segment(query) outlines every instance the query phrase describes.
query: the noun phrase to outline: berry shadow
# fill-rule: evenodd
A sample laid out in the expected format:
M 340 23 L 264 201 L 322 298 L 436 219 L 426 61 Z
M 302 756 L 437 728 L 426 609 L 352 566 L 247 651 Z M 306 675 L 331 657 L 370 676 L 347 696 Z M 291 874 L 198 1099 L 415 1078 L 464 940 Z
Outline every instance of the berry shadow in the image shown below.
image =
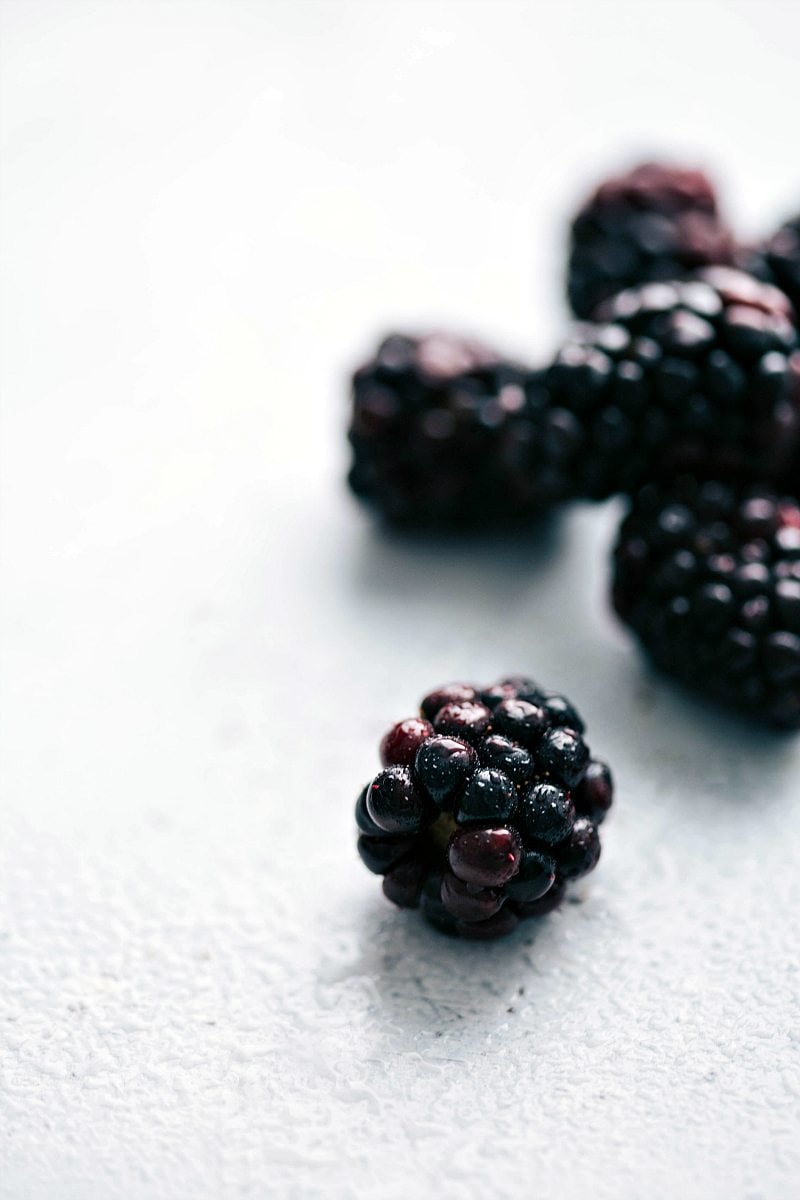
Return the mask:
M 514 932 L 495 941 L 479 942 L 449 936 L 430 926 L 418 912 L 401 911 L 387 906 L 385 899 L 378 895 L 361 922 L 359 958 L 348 967 L 348 975 L 365 975 L 377 991 L 387 1023 L 407 1034 L 436 1038 L 474 1025 L 488 1032 L 507 1021 L 524 1006 L 529 1006 L 539 976 L 563 966 L 565 924 L 569 924 L 581 902 L 578 897 L 547 916 L 522 922 Z
M 649 664 L 635 645 L 630 652 L 609 665 L 608 681 L 618 699 L 625 696 L 618 722 L 601 720 L 603 752 L 618 769 L 619 795 L 634 794 L 645 779 L 651 794 L 660 780 L 663 803 L 679 807 L 688 820 L 724 819 L 727 813 L 752 811 L 754 821 L 768 808 L 785 805 L 787 793 L 786 778 L 800 769 L 800 739 L 795 731 L 776 728 L 723 707 L 678 682 Z
M 450 576 L 464 570 L 477 576 L 497 574 L 505 579 L 538 572 L 548 568 L 561 549 L 566 513 L 560 510 L 543 514 L 535 521 L 501 529 L 486 527 L 455 529 L 397 525 L 375 522 L 368 527 L 361 557 L 356 562 L 356 572 L 363 571 L 363 581 L 371 590 L 383 585 L 391 591 L 396 572 L 374 572 L 374 562 L 392 560 L 400 571 L 403 567 L 416 572 L 430 572 L 434 577 L 444 571 Z
M 390 720 L 395 708 L 400 712 L 434 684 L 458 679 L 486 681 L 516 672 L 529 674 L 547 687 L 569 694 L 570 672 L 562 672 L 564 641 L 576 648 L 585 639 L 576 610 L 582 600 L 570 577 L 574 552 L 587 530 L 587 513 L 567 509 L 523 530 L 413 533 L 370 524 L 347 529 L 331 553 L 336 555 L 331 600 L 345 609 L 360 645 L 373 652 L 370 662 L 372 700 L 367 689 L 367 705 L 381 704 Z
M 411 695 L 419 691 L 419 680 L 455 677 L 491 677 L 503 672 L 537 671 L 540 655 L 531 653 L 533 639 L 547 641 L 558 608 L 574 607 L 574 596 L 565 590 L 570 543 L 574 540 L 573 512 L 566 510 L 548 516 L 528 527 L 499 531 L 412 531 L 373 524 L 362 528 L 356 537 L 348 536 L 340 561 L 337 582 L 352 613 L 358 612 L 365 638 L 380 630 L 382 656 L 389 660 L 402 646 L 402 662 L 392 664 L 402 672 L 416 659 L 416 678 Z M 430 677 L 420 674 L 420 664 L 426 664 Z M 557 686 L 554 673 L 548 686 Z

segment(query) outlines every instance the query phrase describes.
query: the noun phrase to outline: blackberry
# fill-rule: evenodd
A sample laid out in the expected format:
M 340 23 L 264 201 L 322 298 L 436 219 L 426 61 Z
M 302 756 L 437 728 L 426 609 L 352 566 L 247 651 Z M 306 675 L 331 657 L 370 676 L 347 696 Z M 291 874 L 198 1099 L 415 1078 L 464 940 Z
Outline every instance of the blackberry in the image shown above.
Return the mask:
M 600 500 L 616 492 L 631 492 L 658 474 L 690 469 L 718 475 L 749 471 L 752 479 L 776 480 L 788 468 L 800 440 L 800 338 L 791 318 L 791 307 L 782 292 L 732 268 L 712 267 L 699 272 L 689 281 L 648 284 L 619 293 L 598 311 L 603 323 L 580 327 L 545 374 L 550 406 L 547 420 L 560 426 L 563 445 L 559 466 L 565 489 L 572 494 Z
M 572 224 L 567 287 L 570 306 L 579 319 L 591 318 L 600 304 L 623 289 L 645 283 L 679 279 L 701 266 L 731 263 L 734 240 L 719 215 L 715 189 L 702 172 L 648 162 L 602 183 L 579 211 Z
M 589 755 L 579 714 L 563 696 L 540 689 L 531 679 L 514 676 L 482 690 L 461 683 L 437 689 L 423 699 L 420 716 L 401 721 L 380 742 L 383 768 L 361 793 L 356 804 L 359 855 L 370 871 L 383 876 L 383 893 L 399 907 L 419 907 L 427 920 L 447 933 L 486 940 L 509 932 L 525 917 L 545 915 L 560 903 L 568 883 L 592 870 L 600 854 L 598 827 L 612 803 L 613 786 L 609 766 Z
M 546 499 L 530 462 L 529 446 L 534 437 L 531 410 L 545 395 L 529 385 L 533 374 L 477 343 L 448 334 L 430 334 L 416 337 L 394 334 L 382 341 L 374 358 L 354 373 L 349 438 L 354 456 L 348 479 L 354 494 L 371 503 L 393 524 L 468 525 L 522 520 L 538 512 Z
M 800 502 L 781 497 L 764 487 L 682 477 L 665 486 L 650 483 L 641 490 L 622 525 L 614 555 L 613 604 L 619 616 L 631 627 L 657 666 L 720 702 L 780 726 L 800 728 Z M 590 816 L 598 802 L 603 806 L 605 785 L 596 768 L 589 768 L 575 793 L 576 805 Z

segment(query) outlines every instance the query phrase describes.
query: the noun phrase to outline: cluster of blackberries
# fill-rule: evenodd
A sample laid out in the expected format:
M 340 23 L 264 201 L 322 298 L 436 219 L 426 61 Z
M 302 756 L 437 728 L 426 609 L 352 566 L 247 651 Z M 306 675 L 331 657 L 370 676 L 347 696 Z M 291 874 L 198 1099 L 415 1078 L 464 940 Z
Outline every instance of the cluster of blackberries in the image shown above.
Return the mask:
M 511 678 L 484 689 L 461 684 L 438 688 L 423 699 L 419 716 L 395 724 L 380 743 L 383 768 L 361 793 L 356 805 L 359 853 L 367 868 L 382 876 L 385 895 L 400 907 L 420 908 L 427 919 L 444 932 L 485 940 L 510 932 L 522 918 L 543 915 L 560 904 L 568 884 L 592 870 L 600 856 L 599 826 L 612 802 L 612 779 L 606 764 L 591 757 L 580 716 L 563 696 L 543 690 L 528 678 Z
M 785 224 L 756 248 L 738 245 L 720 212 L 714 187 L 699 171 L 648 164 L 602 182 L 573 220 L 566 289 L 575 315 L 584 318 L 546 367 L 530 368 L 456 336 L 388 337 L 372 360 L 355 373 L 350 431 L 354 454 L 350 485 L 392 522 L 508 525 L 571 499 L 602 499 L 619 494 L 630 498 L 635 515 L 661 485 L 663 507 L 669 509 L 671 484 L 687 473 L 747 505 L 753 489 L 800 498 L 800 218 Z M 751 712 L 800 726 L 800 713 L 771 692 L 773 673 L 732 684 L 727 674 L 705 683 L 706 690 L 741 707 L 744 694 Z M 662 594 L 651 586 L 638 601 L 636 631 L 657 662 L 686 678 L 704 678 L 704 671 L 685 672 L 665 649 L 675 627 L 659 608 L 645 621 L 642 607 L 662 605 Z M 696 663 L 705 659 L 712 631 L 692 594 L 684 598 L 695 618 L 681 624 L 681 635 L 697 645 Z M 754 553 L 744 541 L 737 552 Z M 615 607 L 628 620 L 627 606 Z
M 741 471 L 756 479 L 790 475 L 800 459 L 800 340 L 786 294 L 735 269 L 718 267 L 702 269 L 691 280 L 648 284 L 619 293 L 600 307 L 597 323 L 580 325 L 544 370 L 533 370 L 500 358 L 484 347 L 443 334 L 414 337 L 394 335 L 382 342 L 375 359 L 355 372 L 350 440 L 355 454 L 349 480 L 354 491 L 395 522 L 461 525 L 513 523 L 570 498 L 603 499 L 620 492 L 630 494 L 658 470 L 697 466 L 728 474 Z
M 548 365 L 533 370 L 473 341 L 446 334 L 390 335 L 353 377 L 350 484 L 388 520 L 410 524 L 507 526 L 569 500 L 625 496 L 629 503 L 613 557 L 612 605 L 659 667 L 717 700 L 780 726 L 800 728 L 800 217 L 754 247 L 739 245 L 721 215 L 712 183 L 698 172 L 650 163 L 601 183 L 572 222 L 566 293 L 579 324 Z M 493 937 L 556 906 L 568 882 L 594 867 L 600 853 L 597 826 L 612 800 L 610 771 L 589 756 L 580 719 L 570 703 L 516 678 L 482 691 L 459 685 L 430 694 L 420 716 L 394 727 L 382 744 L 384 768 L 358 800 L 359 851 L 368 868 L 383 875 L 385 895 L 401 906 L 416 907 L 441 929 L 471 937 Z

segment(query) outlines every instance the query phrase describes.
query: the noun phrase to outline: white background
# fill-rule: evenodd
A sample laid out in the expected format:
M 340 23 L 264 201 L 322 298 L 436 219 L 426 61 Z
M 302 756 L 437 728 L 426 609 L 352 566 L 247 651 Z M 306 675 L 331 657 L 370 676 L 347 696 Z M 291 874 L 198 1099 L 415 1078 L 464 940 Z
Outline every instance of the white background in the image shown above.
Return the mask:
M 531 1200 L 788 1200 L 800 1173 L 797 913 L 800 888 L 796 744 L 713 712 L 650 675 L 605 606 L 607 551 L 619 509 L 574 509 L 545 537 L 421 540 L 383 534 L 344 490 L 346 372 L 386 327 L 443 323 L 473 330 L 530 359 L 550 353 L 567 321 L 561 296 L 565 218 L 591 181 L 641 154 L 670 152 L 714 169 L 740 228 L 756 234 L 799 205 L 796 3 L 359 4 L 4 1 L 0 5 L 2 314 L 2 819 L 0 823 L 0 1179 L 1 1200 L 398 1200 L 487 1196 Z M 620 796 L 599 869 L 553 919 L 495 946 L 453 944 L 387 904 L 354 855 L 351 802 L 376 765 L 378 736 L 432 685 L 459 676 L 484 680 L 522 670 L 569 694 L 588 717 L 591 744 L 615 764 Z

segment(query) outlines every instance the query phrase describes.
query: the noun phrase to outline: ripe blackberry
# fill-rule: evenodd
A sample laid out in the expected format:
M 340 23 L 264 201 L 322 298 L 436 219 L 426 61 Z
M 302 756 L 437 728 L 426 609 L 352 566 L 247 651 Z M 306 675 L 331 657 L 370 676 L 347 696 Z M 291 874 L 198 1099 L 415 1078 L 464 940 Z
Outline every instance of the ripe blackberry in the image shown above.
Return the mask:
M 679 279 L 704 265 L 727 264 L 732 261 L 733 243 L 729 230 L 719 215 L 715 190 L 702 172 L 648 162 L 601 183 L 573 220 L 568 271 L 568 297 L 573 311 L 580 319 L 591 318 L 599 304 L 626 288 L 644 283 Z
M 514 676 L 482 690 L 461 683 L 437 689 L 422 699 L 421 715 L 396 724 L 381 741 L 382 770 L 361 793 L 356 805 L 359 855 L 369 870 L 384 876 L 383 891 L 398 907 L 421 907 L 424 917 L 445 932 L 483 940 L 509 933 L 523 917 L 544 915 L 560 903 L 568 883 L 594 868 L 601 852 L 597 828 L 611 806 L 613 787 L 608 765 L 590 757 L 579 715 L 563 696 L 542 690 L 530 679 Z
M 767 488 L 682 477 L 663 487 L 651 483 L 642 489 L 622 525 L 614 555 L 613 605 L 621 619 L 630 625 L 657 666 L 717 700 L 784 727 L 800 727 L 800 502 L 778 497 Z M 602 779 L 591 769 L 581 783 L 589 809 L 603 793 Z
M 765 242 L 753 249 L 741 251 L 740 258 L 743 266 L 761 280 L 775 285 L 787 295 L 794 309 L 796 317 L 800 317 L 800 214 L 784 224 Z
M 536 472 L 531 469 L 529 445 L 534 438 L 531 425 L 530 372 L 477 343 L 440 332 L 417 337 L 393 334 L 380 343 L 376 356 L 354 373 L 349 438 L 354 456 L 348 479 L 352 490 L 394 523 L 465 525 L 524 519 L 542 508 L 543 494 Z
M 800 342 L 787 298 L 778 290 L 728 267 L 711 267 L 697 273 L 691 281 L 646 284 L 620 293 L 598 310 L 604 324 L 581 326 L 544 375 L 549 397 L 548 421 L 561 430 L 559 471 L 570 494 L 602 499 L 616 492 L 631 492 L 658 473 L 700 468 L 717 475 L 749 470 L 751 478 L 775 480 L 786 470 L 800 441 Z

